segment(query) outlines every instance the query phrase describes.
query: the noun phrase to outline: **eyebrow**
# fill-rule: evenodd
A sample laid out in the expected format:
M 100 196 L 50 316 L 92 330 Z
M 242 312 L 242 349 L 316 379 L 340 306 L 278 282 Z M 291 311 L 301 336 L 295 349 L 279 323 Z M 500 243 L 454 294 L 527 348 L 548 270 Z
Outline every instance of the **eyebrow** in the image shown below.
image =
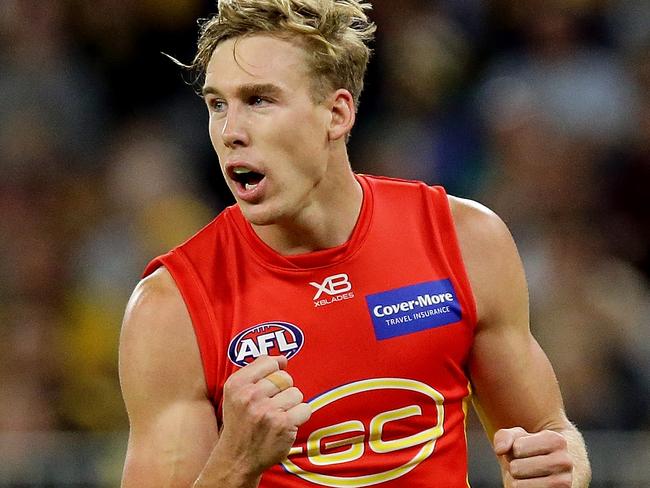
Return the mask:
M 283 91 L 280 87 L 271 83 L 264 83 L 258 84 L 252 83 L 250 84 L 245 84 L 238 87 L 236 93 L 239 98 L 244 99 L 251 97 L 251 96 L 262 95 L 278 96 Z M 202 96 L 204 97 L 209 94 L 223 95 L 217 88 L 209 86 L 204 86 L 202 89 Z

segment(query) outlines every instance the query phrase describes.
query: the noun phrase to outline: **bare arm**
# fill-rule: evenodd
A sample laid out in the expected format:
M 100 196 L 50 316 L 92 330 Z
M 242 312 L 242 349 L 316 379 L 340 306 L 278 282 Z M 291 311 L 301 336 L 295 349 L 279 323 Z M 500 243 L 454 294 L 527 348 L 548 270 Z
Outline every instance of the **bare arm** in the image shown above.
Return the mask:
M 137 286 L 127 306 L 120 343 L 120 375 L 122 390 L 130 421 L 130 432 L 122 483 L 123 488 L 140 487 L 183 487 L 256 488 L 264 470 L 283 459 L 294 441 L 298 426 L 309 418 L 309 407 L 302 402 L 302 395 L 284 370 L 286 358 L 261 357 L 232 375 L 224 387 L 224 424 L 219 432 L 213 406 L 208 398 L 199 350 L 187 310 L 178 290 L 167 270 L 162 267 Z M 274 382 L 267 379 L 270 373 L 281 379 Z
M 127 307 L 120 342 L 120 376 L 123 395 L 130 421 L 130 432 L 122 484 L 123 488 L 136 487 L 189 487 L 196 480 L 218 438 L 217 423 L 212 405 L 208 400 L 198 347 L 187 310 L 169 273 L 162 267 L 137 286 Z
M 560 390 L 550 362 L 530 332 L 527 287 L 522 264 L 511 236 L 504 223 L 494 214 L 478 204 L 450 197 L 462 252 L 476 299 L 479 319 L 470 361 L 470 373 L 475 396 L 475 406 L 499 457 L 506 486 L 511 486 L 514 479 L 535 482 L 529 486 L 568 486 L 579 488 L 589 486 L 590 470 L 583 439 L 565 415 Z

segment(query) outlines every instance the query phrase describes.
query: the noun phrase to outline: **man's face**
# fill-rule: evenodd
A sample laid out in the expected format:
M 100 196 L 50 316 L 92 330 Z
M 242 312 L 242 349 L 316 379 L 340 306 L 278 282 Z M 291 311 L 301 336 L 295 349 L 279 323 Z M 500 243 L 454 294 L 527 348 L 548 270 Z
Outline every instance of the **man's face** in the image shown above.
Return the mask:
M 204 97 L 209 110 L 209 129 L 211 141 L 217 153 L 222 171 L 229 187 L 247 219 L 255 225 L 273 224 L 295 217 L 312 203 L 316 193 L 314 189 L 326 174 L 328 158 L 328 126 L 332 115 L 324 104 L 317 104 L 312 100 L 311 86 L 303 49 L 289 42 L 268 36 L 257 35 L 221 42 L 214 51 L 206 71 Z

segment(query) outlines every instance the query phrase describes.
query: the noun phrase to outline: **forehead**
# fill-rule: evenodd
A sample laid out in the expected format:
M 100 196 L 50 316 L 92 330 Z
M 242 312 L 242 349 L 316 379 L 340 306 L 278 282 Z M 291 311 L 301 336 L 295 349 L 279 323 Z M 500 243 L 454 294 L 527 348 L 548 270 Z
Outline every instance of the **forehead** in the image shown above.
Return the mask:
M 305 52 L 302 48 L 288 41 L 266 35 L 256 35 L 227 39 L 216 46 L 206 69 L 205 86 L 215 88 L 221 91 L 233 89 L 242 84 L 258 83 L 262 84 L 269 83 L 277 85 L 288 90 L 298 90 L 302 84 L 307 89 L 308 75 Z

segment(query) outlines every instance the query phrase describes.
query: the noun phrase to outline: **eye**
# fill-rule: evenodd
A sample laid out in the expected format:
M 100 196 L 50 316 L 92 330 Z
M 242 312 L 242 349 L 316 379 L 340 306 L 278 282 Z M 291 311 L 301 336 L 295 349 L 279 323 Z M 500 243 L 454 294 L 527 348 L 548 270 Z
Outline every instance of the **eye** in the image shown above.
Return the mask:
M 226 102 L 223 100 L 216 98 L 211 98 L 207 100 L 206 101 L 208 106 L 211 111 L 220 113 L 225 111 L 227 107 Z
M 249 100 L 249 104 L 256 107 L 263 106 L 269 102 L 270 101 L 263 97 L 258 95 L 253 95 L 255 96 L 251 96 Z

